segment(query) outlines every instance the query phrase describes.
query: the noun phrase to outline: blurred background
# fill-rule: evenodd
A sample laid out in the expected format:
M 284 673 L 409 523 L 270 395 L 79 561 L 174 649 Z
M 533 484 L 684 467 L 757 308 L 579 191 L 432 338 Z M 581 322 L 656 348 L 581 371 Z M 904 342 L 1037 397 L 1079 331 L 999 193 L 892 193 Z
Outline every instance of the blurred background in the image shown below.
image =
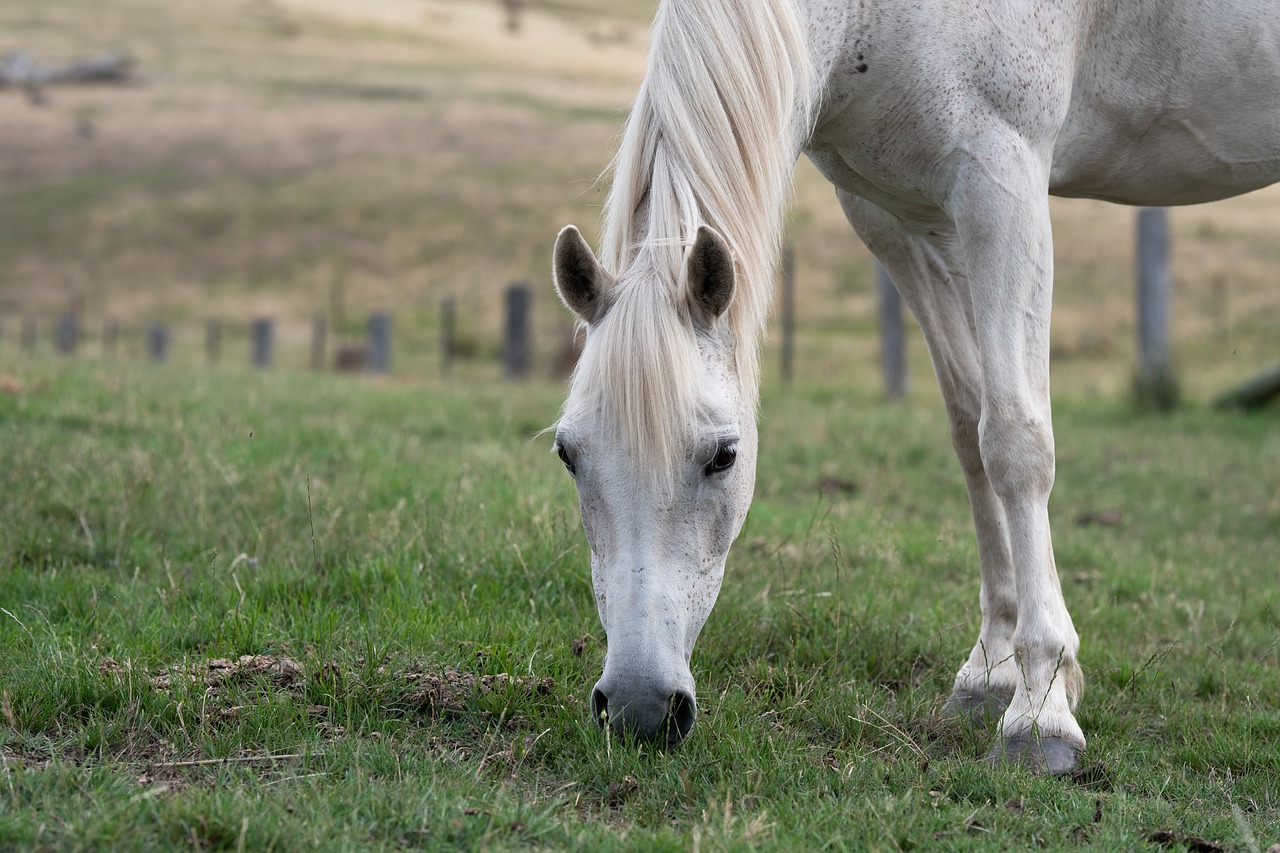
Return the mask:
M 572 363 L 572 323 L 553 295 L 549 273 L 551 244 L 563 223 L 576 222 L 593 241 L 606 186 L 599 182 L 642 70 L 652 4 L 644 0 L 111 0 L 5 0 L 0 12 L 0 216 L 0 357 L 37 357 L 72 348 L 77 359 L 146 359 L 161 328 L 165 360 L 194 367 L 249 365 L 255 353 L 275 370 L 386 368 L 391 381 L 501 380 L 512 284 L 527 285 L 528 377 L 558 381 Z M 1280 189 L 1225 202 L 1171 211 L 1171 360 L 1185 400 L 1207 401 L 1280 358 Z M 1135 211 L 1096 202 L 1054 200 L 1058 276 L 1053 340 L 1055 397 L 1118 398 L 1128 394 L 1135 372 Z M 879 340 L 874 262 L 845 222 L 829 186 L 802 160 L 787 235 L 795 257 L 795 378 L 879 388 Z M 922 341 L 907 319 L 908 395 L 936 396 Z M 370 345 L 370 317 L 384 316 L 388 362 Z M 781 335 L 772 333 L 766 383 L 779 382 Z

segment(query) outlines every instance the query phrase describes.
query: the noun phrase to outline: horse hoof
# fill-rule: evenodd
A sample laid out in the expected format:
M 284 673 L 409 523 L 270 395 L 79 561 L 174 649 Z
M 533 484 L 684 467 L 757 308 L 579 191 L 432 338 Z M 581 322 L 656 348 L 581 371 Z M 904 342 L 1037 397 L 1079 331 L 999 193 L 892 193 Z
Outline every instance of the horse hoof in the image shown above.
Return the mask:
M 1023 766 L 1038 774 L 1053 775 L 1063 775 L 1069 773 L 1077 767 L 1082 750 L 1076 743 L 1061 737 L 1053 736 L 1033 737 L 1029 731 L 999 741 L 986 758 L 988 764 L 996 767 L 1007 764 Z
M 955 716 L 961 716 L 980 720 L 993 721 L 999 719 L 1012 700 L 1012 691 L 994 691 L 954 690 L 944 706 L 944 713 Z

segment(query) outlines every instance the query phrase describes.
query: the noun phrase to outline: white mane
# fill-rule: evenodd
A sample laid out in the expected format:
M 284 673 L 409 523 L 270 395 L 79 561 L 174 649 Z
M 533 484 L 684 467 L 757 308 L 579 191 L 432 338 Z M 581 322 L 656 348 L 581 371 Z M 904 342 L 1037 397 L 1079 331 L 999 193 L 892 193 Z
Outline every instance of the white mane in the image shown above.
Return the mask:
M 699 412 L 696 340 L 683 308 L 683 254 L 702 223 L 715 228 L 727 241 L 735 258 L 736 290 L 726 318 L 736 344 L 736 370 L 744 398 L 753 412 L 758 395 L 759 349 L 772 297 L 775 259 L 796 156 L 814 115 L 807 43 L 792 0 L 666 0 L 658 10 L 646 77 L 628 119 L 620 147 L 611 165 L 612 185 L 605 210 L 601 262 L 620 281 L 606 297 L 611 305 L 607 318 L 595 328 L 575 374 L 576 405 L 614 420 L 623 445 L 640 460 L 670 459 L 683 452 Z

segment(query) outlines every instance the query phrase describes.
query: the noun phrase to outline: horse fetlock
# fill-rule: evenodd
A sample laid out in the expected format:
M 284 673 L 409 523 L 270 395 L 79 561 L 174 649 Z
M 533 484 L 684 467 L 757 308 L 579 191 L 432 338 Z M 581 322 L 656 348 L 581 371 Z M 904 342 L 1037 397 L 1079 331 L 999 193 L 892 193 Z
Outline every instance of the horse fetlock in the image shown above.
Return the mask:
M 1003 741 L 1018 744 L 1029 738 L 1033 741 L 1045 738 L 1052 738 L 1073 743 L 1082 751 L 1086 745 L 1084 734 L 1073 714 L 1074 702 L 1068 692 L 1068 682 L 1079 678 L 1064 677 L 1064 668 L 1059 667 L 1053 679 L 1025 679 L 1018 684 L 997 728 Z M 1077 675 L 1079 668 L 1075 666 Z
M 1017 687 L 1025 691 L 1031 704 L 1048 706 L 1060 695 L 1067 707 L 1073 710 L 1077 705 L 1084 690 L 1084 673 L 1077 660 L 1079 642 L 1073 631 L 1067 641 L 1042 641 L 1033 645 L 1015 640 L 1014 663 L 1017 673 Z

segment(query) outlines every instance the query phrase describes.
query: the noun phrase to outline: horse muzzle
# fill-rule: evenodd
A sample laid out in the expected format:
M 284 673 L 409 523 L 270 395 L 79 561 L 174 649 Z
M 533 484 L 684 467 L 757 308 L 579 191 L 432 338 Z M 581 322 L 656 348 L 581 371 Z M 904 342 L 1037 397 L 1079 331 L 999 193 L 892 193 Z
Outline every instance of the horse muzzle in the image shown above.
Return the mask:
M 602 730 L 607 723 L 614 734 L 624 739 L 630 738 L 673 746 L 683 740 L 692 729 L 697 717 L 696 700 L 692 689 L 676 683 L 655 683 L 643 681 L 623 681 L 610 678 L 607 673 L 596 685 L 591 694 L 591 713 Z

